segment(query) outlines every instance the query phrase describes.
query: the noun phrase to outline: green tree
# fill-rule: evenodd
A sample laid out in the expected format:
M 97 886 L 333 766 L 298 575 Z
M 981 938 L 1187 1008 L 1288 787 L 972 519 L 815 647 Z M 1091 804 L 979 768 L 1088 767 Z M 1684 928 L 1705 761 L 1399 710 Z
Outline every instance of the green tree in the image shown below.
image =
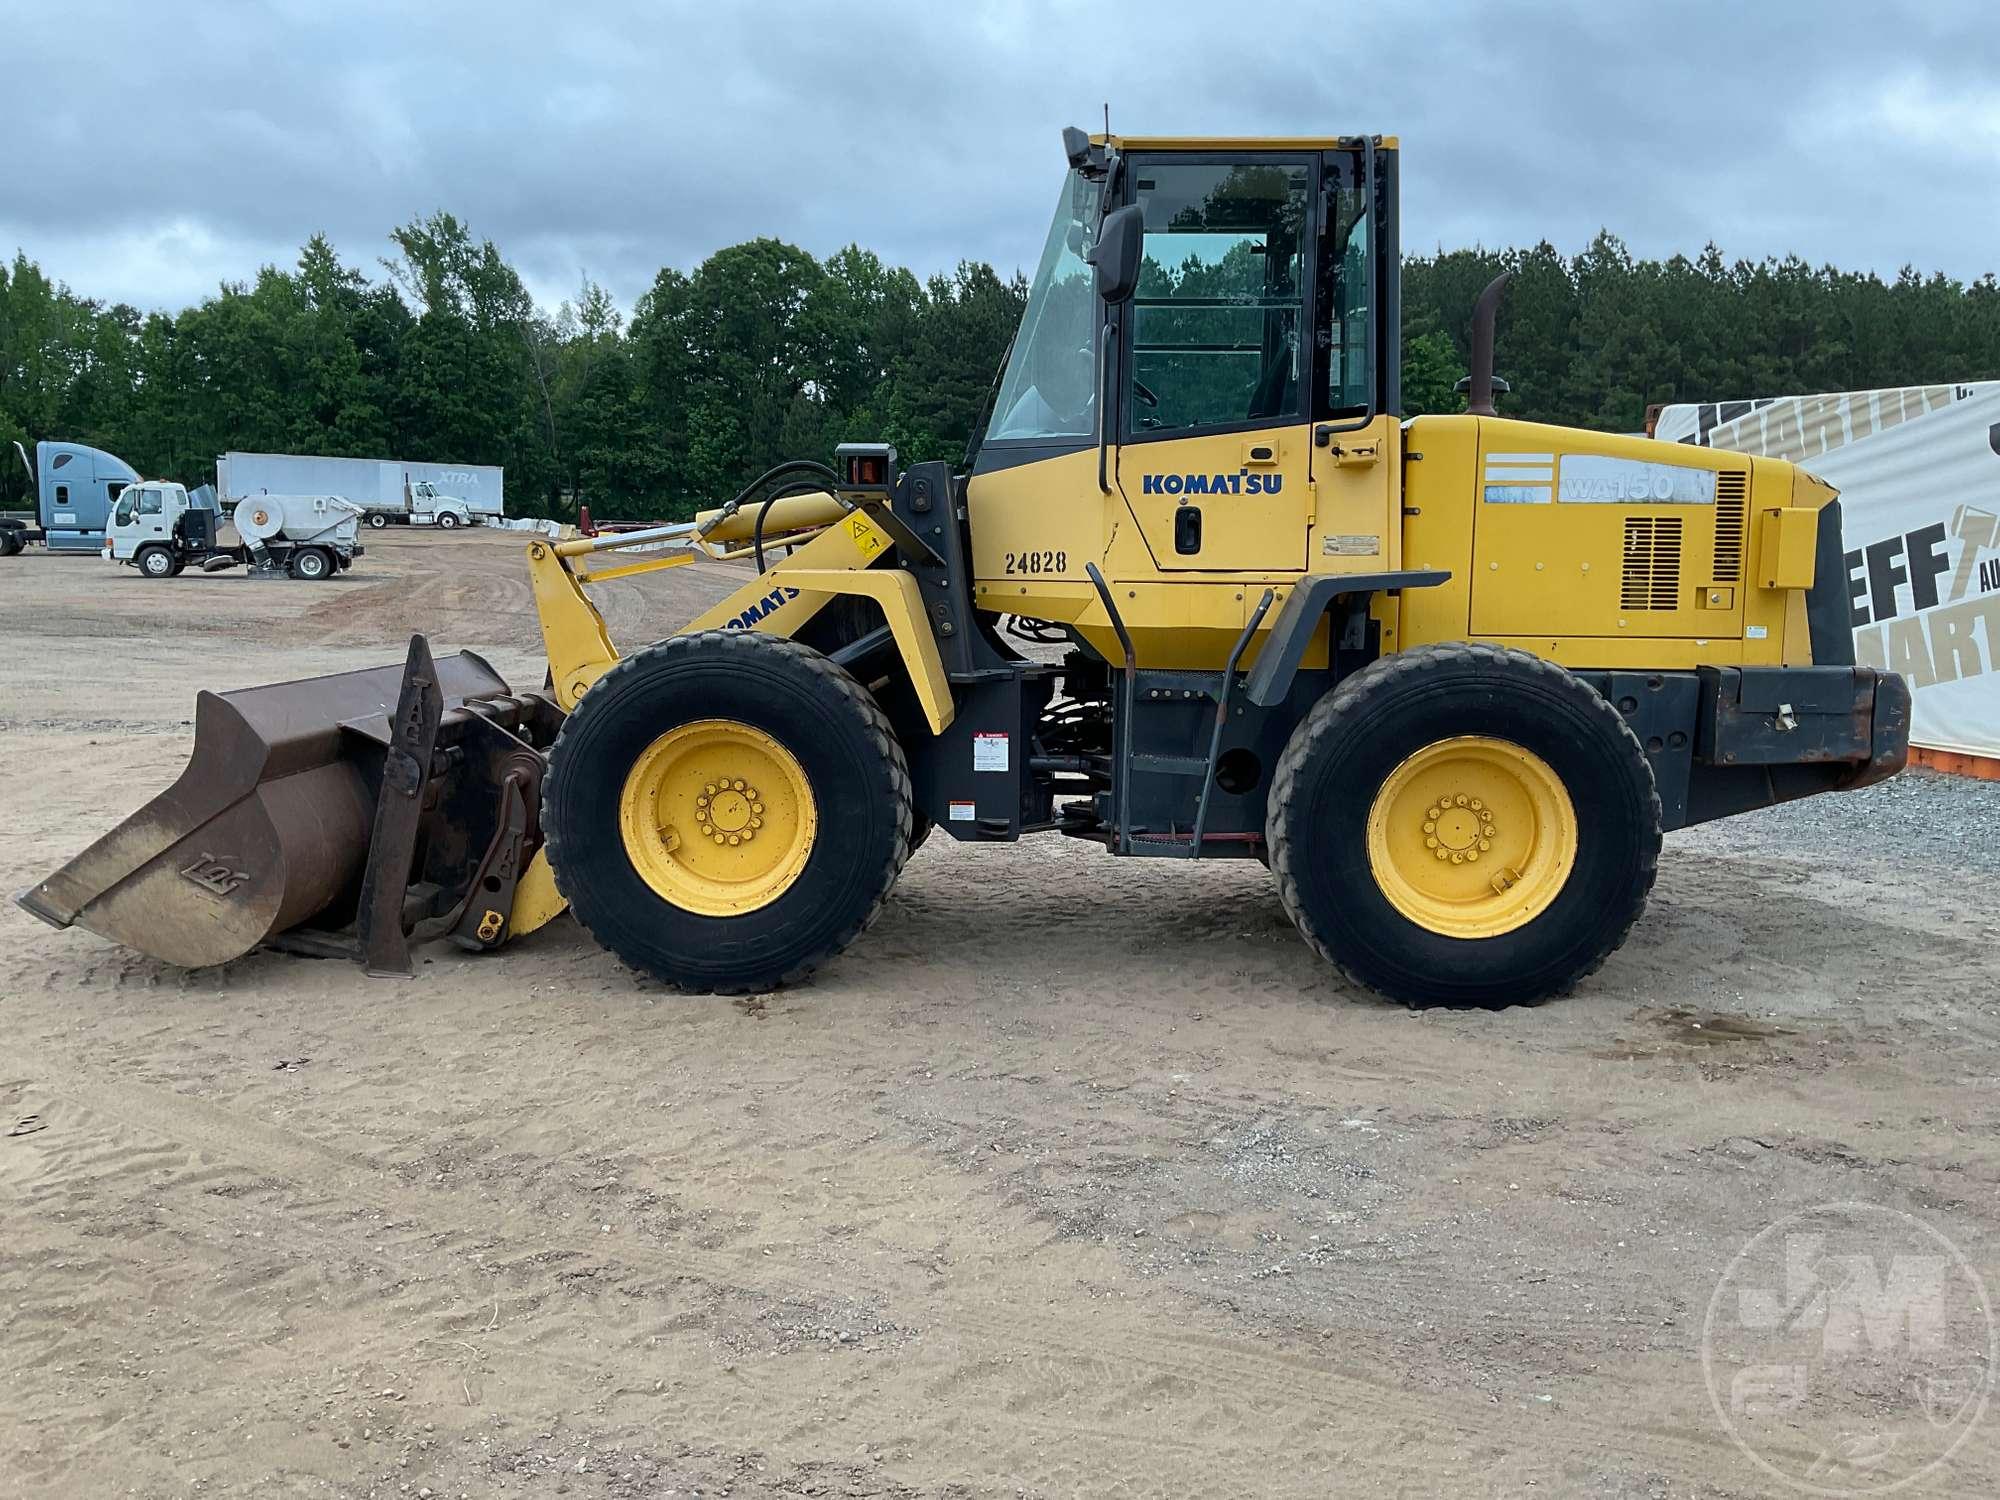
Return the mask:
M 1406 416 L 1460 412 L 1464 409 L 1464 398 L 1456 392 L 1456 383 L 1466 372 L 1449 337 L 1439 330 L 1404 339 L 1402 373 L 1403 412 Z

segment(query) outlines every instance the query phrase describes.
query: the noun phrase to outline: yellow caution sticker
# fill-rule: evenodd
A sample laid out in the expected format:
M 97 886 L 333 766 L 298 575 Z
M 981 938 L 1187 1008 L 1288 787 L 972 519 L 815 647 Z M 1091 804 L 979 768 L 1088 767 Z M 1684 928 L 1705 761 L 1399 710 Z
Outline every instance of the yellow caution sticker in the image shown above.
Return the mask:
M 865 518 L 855 515 L 848 518 L 843 526 L 863 557 L 871 556 L 880 550 L 882 543 L 881 537 Z

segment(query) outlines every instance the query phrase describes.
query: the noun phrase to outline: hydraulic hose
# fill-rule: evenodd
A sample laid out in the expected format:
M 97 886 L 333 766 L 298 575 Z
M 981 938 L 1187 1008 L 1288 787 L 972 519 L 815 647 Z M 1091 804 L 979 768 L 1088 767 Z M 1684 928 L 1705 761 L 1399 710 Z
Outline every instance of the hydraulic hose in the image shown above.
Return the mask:
M 798 482 L 784 486 L 761 502 L 757 510 L 753 526 L 753 545 L 755 562 L 760 574 L 765 570 L 763 546 L 763 531 L 767 514 L 777 502 L 795 495 L 823 493 L 824 487 L 815 483 Z

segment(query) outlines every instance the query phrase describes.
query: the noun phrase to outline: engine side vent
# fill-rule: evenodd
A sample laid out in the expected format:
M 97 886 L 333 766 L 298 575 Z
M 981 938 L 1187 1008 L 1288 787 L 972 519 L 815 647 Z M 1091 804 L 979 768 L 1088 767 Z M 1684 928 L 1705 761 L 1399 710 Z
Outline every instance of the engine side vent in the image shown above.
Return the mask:
M 1633 516 L 1625 519 L 1621 606 L 1628 611 L 1672 611 L 1679 607 L 1683 524 L 1681 518 Z
M 1736 583 L 1741 582 L 1745 530 L 1747 523 L 1749 477 L 1747 473 L 1726 471 L 1717 474 L 1713 579 L 1716 583 Z

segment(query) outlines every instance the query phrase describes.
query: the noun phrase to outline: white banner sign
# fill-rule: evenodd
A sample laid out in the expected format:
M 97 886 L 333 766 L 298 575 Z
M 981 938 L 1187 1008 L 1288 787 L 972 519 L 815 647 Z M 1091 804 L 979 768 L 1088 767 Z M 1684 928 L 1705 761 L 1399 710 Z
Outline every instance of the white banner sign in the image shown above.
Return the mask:
M 1656 437 L 1792 460 L 1841 491 L 1847 586 L 1852 604 L 1857 662 L 1900 671 L 1914 688 L 1913 744 L 2000 758 L 2000 382 L 1663 408 L 1655 432 Z

